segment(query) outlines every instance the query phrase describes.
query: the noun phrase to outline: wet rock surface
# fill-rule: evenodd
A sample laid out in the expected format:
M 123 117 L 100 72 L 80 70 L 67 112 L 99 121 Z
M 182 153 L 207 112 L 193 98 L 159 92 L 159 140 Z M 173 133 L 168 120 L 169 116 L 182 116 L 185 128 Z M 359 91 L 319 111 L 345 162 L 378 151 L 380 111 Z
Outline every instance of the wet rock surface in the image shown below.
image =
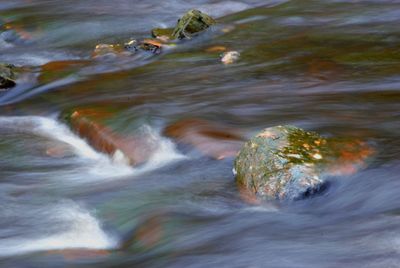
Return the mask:
M 10 64 L 8 64 L 0 63 L 0 88 L 10 88 L 15 86 L 16 84 L 15 80 L 16 78 L 15 70 L 15 66 Z
M 336 175 L 345 174 L 348 169 L 346 165 L 350 165 L 356 171 L 355 165 L 363 163 L 372 152 L 364 143 L 346 141 L 334 139 L 326 139 L 314 132 L 309 132 L 293 126 L 278 126 L 265 129 L 245 144 L 235 160 L 234 171 L 238 183 L 263 199 L 293 200 L 306 197 L 325 189 L 327 176 L 337 171 Z M 344 160 L 342 155 L 352 155 L 354 159 L 348 158 Z

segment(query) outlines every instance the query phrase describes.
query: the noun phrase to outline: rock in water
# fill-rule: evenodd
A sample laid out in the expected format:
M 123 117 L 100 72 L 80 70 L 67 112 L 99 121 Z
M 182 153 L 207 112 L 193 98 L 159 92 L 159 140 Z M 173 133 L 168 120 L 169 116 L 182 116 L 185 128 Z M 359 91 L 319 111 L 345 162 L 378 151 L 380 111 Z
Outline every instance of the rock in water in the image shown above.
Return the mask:
M 246 143 L 239 153 L 235 161 L 234 168 L 237 182 L 244 186 L 258 196 L 264 199 L 286 199 L 290 200 L 297 199 L 317 191 L 323 186 L 324 182 L 319 176 L 320 164 L 324 162 L 323 156 L 326 152 L 326 140 L 314 132 L 307 132 L 293 126 L 279 126 L 265 129 Z
M 198 10 L 190 10 L 179 20 L 172 34 L 174 38 L 179 39 L 187 38 L 189 39 L 195 34 L 205 30 L 217 22 L 214 19 L 208 15 Z
M 96 150 L 110 156 L 114 161 L 121 162 L 133 166 L 137 166 L 146 162 L 157 148 L 153 141 L 141 136 L 127 137 L 121 137 L 105 126 L 99 123 L 94 118 L 102 115 L 100 113 L 92 112 L 88 112 L 84 110 L 73 110 L 62 113 L 61 117 L 77 135 L 84 139 Z
M 375 152 L 367 143 L 357 140 L 349 140 L 341 138 L 324 138 L 314 132 L 308 132 L 293 126 L 278 126 L 266 129 L 254 137 L 243 146 L 235 161 L 234 168 L 236 179 L 239 184 L 239 189 L 243 189 L 264 199 L 292 200 L 308 196 L 321 190 L 325 184 L 324 177 L 334 175 L 349 175 L 366 166 L 367 160 Z
M 16 78 L 15 71 L 15 66 L 10 64 L 6 64 L 0 63 L 0 88 L 10 88 L 15 86 L 16 85 L 15 78 Z

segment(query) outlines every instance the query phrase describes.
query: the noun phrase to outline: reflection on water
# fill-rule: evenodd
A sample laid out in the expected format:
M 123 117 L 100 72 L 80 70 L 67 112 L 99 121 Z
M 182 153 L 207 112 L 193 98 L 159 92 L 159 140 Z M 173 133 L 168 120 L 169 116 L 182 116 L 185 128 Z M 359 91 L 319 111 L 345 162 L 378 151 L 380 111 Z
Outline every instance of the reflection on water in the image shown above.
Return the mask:
M 265 1 L 255 0 L 221 1 L 201 0 L 179 1 L 35 1 L 19 0 L 0 2 L 0 59 L 21 67 L 17 88 L 0 91 L 0 199 L 3 205 L 0 209 L 0 264 L 5 267 L 90 267 L 95 265 L 101 267 L 205 267 L 396 267 L 400 261 L 399 212 L 400 102 L 398 65 L 400 60 L 399 4 L 394 1 Z M 242 141 L 264 127 L 292 124 L 327 135 L 361 140 L 373 145 L 377 152 L 366 169 L 352 175 L 331 177 L 329 190 L 318 196 L 290 203 L 260 203 L 243 194 L 235 185 L 232 169 L 234 151 L 221 158 L 216 152 L 228 143 L 239 147 Z M 182 42 L 158 55 L 151 54 L 101 59 L 90 58 L 97 43 L 122 43 L 133 37 L 139 39 L 149 37 L 153 27 L 172 27 L 180 15 L 190 8 L 199 8 L 218 18 L 218 25 L 194 39 Z M 71 109 L 97 111 L 90 118 L 125 141 L 140 134 L 156 148 L 146 163 L 134 167 L 128 166 L 122 155 L 106 155 L 95 150 L 85 138 L 76 134 L 59 115 Z M 230 50 L 241 52 L 239 61 L 228 66 L 220 62 L 220 53 Z M 167 134 L 181 122 L 201 122 L 198 127 L 183 133 Z

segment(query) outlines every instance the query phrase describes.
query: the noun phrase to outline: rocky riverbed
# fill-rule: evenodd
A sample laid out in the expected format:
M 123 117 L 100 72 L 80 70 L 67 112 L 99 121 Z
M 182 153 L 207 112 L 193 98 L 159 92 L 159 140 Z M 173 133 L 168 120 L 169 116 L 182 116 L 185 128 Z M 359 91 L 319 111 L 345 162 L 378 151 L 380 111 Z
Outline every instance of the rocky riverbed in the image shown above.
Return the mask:
M 5 0 L 0 3 L 0 62 L 8 63 L 0 74 L 11 81 L 0 89 L 0 198 L 3 205 L 0 211 L 0 266 L 9 267 L 266 267 L 396 267 L 399 262 L 399 163 L 400 97 L 398 85 L 399 44 L 399 4 L 393 1 L 271 1 L 246 0 L 234 1 L 183 0 L 173 1 L 45 1 Z M 215 23 L 197 33 L 182 31 L 171 32 L 185 13 L 194 9 L 211 16 Z

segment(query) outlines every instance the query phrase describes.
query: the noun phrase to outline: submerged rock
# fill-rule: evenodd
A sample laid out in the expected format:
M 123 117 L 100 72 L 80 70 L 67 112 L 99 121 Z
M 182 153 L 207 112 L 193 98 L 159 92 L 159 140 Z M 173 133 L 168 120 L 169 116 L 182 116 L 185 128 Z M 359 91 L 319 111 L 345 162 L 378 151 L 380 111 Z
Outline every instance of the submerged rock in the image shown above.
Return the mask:
M 182 39 L 186 38 L 190 39 L 193 35 L 203 31 L 207 29 L 212 25 L 216 23 L 214 19 L 208 15 L 198 10 L 191 10 L 184 14 L 178 22 L 172 34 L 174 38 L 178 39 Z
M 16 84 L 15 80 L 16 78 L 15 70 L 15 66 L 10 64 L 6 64 L 0 63 L 0 88 L 10 88 L 15 86 Z
M 317 192 L 324 188 L 326 182 L 325 177 L 341 170 L 341 164 L 345 163 L 344 171 L 348 170 L 347 165 L 360 166 L 365 163 L 365 159 L 372 154 L 372 150 L 364 143 L 358 142 L 351 142 L 335 139 L 326 139 L 314 132 L 309 132 L 293 126 L 278 126 L 266 129 L 254 137 L 243 146 L 234 163 L 234 172 L 238 183 L 259 197 L 266 199 L 292 200 L 301 198 Z M 345 162 L 343 156 L 353 156 L 347 157 Z
M 175 139 L 178 143 L 182 143 L 194 147 L 203 154 L 211 157 L 215 159 L 223 159 L 229 157 L 234 157 L 243 145 L 244 137 L 243 133 L 235 129 L 222 125 L 199 119 L 186 119 L 174 123 L 170 125 L 164 130 L 164 134 L 168 137 Z

